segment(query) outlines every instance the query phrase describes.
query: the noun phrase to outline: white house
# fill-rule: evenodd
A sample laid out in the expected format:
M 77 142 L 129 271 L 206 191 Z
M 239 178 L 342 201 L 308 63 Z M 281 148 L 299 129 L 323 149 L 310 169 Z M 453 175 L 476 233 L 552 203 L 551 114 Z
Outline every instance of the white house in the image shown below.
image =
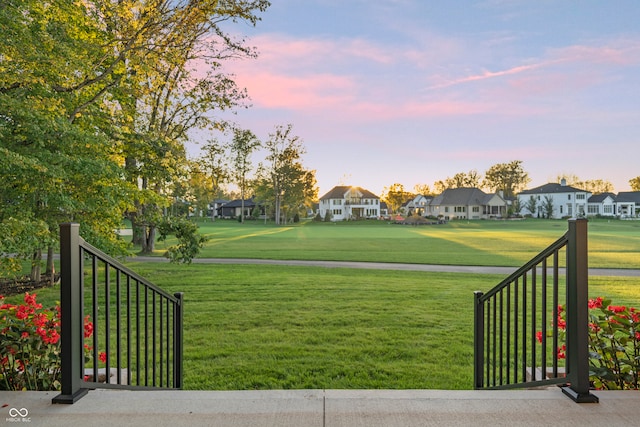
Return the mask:
M 433 197 L 429 196 L 421 195 L 416 195 L 412 200 L 407 203 L 405 207 L 406 210 L 405 215 L 413 215 L 426 216 L 427 212 L 427 208 Z
M 454 219 L 484 219 L 506 217 L 507 213 L 507 202 L 498 194 L 486 194 L 482 190 L 475 188 L 457 188 L 446 190 L 441 194 L 432 199 L 428 205 L 427 211 L 427 215 L 437 217 L 442 217 L 447 220 Z
M 620 218 L 636 218 L 640 217 L 640 191 L 636 191 L 632 192 L 621 192 L 617 195 L 615 200 L 616 208 L 616 212 Z
M 524 190 L 518 194 L 518 198 L 521 208 L 521 214 L 525 215 L 529 214 L 535 217 L 547 217 L 547 206 L 551 207 L 551 213 L 550 218 L 560 219 L 566 217 L 581 217 L 587 214 L 587 202 L 592 193 L 566 185 L 564 178 L 561 183 L 550 183 L 528 190 Z
M 603 193 L 594 195 L 588 198 L 587 216 L 592 216 L 615 217 L 617 209 L 616 208 L 616 195 L 612 193 Z
M 369 191 L 360 187 L 344 186 L 336 186 L 319 199 L 319 213 L 322 218 L 326 218 L 328 211 L 332 221 L 337 221 L 368 218 L 378 218 L 381 216 L 380 207 L 380 198 Z

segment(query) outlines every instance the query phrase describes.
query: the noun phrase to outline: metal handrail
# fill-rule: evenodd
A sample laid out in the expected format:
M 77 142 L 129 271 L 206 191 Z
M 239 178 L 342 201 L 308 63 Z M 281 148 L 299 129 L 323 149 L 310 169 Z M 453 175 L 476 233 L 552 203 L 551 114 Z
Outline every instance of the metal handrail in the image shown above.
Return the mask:
M 61 363 L 62 371 L 61 394 L 53 398 L 53 403 L 73 403 L 86 394 L 89 389 L 101 388 L 134 389 L 178 389 L 182 387 L 183 369 L 183 293 L 170 294 L 123 265 L 118 261 L 86 242 L 80 237 L 78 224 L 61 224 L 60 230 L 61 312 Z M 92 332 L 85 335 L 85 319 L 92 323 Z M 84 361 L 88 354 L 90 361 Z M 102 355 L 102 368 L 99 362 Z
M 587 219 L 569 220 L 569 229 L 564 235 L 486 293 L 476 291 L 474 309 L 474 389 L 501 389 L 524 388 L 564 384 L 563 392 L 577 402 L 598 402 L 597 397 L 589 393 L 588 314 L 588 305 Z M 561 304 L 565 308 L 566 326 L 561 324 L 562 319 L 558 311 Z M 566 254 L 566 267 L 560 267 L 560 255 L 563 250 Z M 563 331 L 566 338 L 561 338 Z

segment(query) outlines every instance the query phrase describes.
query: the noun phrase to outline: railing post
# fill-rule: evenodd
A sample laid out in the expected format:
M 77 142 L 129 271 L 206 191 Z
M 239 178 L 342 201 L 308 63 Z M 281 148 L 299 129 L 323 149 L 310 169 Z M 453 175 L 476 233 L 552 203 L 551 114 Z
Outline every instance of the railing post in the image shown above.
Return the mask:
M 183 385 L 183 315 L 184 309 L 183 305 L 184 301 L 182 291 L 174 294 L 177 300 L 175 307 L 174 318 L 174 338 L 175 342 L 173 347 L 174 351 L 174 388 L 182 389 Z
M 567 378 L 570 384 L 562 388 L 563 392 L 577 403 L 595 403 L 599 401 L 598 397 L 590 393 L 589 372 L 589 357 L 588 302 L 588 258 L 587 235 L 587 219 L 571 219 L 569 223 L 567 246 L 567 298 L 566 302 L 567 372 Z
M 484 367 L 484 306 L 480 299 L 483 295 L 483 292 L 479 291 L 475 291 L 474 294 L 474 351 L 474 385 L 475 389 L 480 389 L 484 387 L 483 377 Z
M 83 324 L 82 313 L 83 299 L 82 290 L 79 224 L 66 223 L 60 225 L 60 264 L 61 282 L 60 295 L 61 317 L 61 393 L 52 399 L 52 403 L 59 403 L 72 404 L 85 395 L 89 390 L 83 387 Z

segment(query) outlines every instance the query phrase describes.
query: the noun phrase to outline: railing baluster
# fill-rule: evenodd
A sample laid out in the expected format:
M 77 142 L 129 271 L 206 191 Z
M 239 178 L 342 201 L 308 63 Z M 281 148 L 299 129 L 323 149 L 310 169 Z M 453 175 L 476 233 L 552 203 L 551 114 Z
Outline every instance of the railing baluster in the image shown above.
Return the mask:
M 532 268 L 531 273 L 532 273 L 531 278 L 531 336 L 530 340 L 531 352 L 531 365 L 532 377 L 534 381 L 536 380 L 537 368 L 536 346 L 537 334 L 537 324 L 536 320 L 537 314 L 537 265 Z
M 111 329 L 110 324 L 110 291 L 110 265 L 106 262 L 104 263 L 105 273 L 105 318 L 105 352 L 107 356 L 105 366 L 105 373 L 106 383 L 110 383 L 110 333 Z
M 116 367 L 117 374 L 116 383 L 121 385 L 121 374 L 122 370 L 121 357 L 121 313 L 121 271 L 116 269 Z
M 93 347 L 92 351 L 93 359 L 93 381 L 98 383 L 98 377 L 99 377 L 97 360 L 98 362 L 99 340 L 99 333 L 101 329 L 99 324 L 98 313 L 98 278 L 97 257 L 92 254 L 92 311 L 93 333 Z
M 514 366 L 513 370 L 514 376 L 513 383 L 519 383 L 518 379 L 519 353 L 519 319 L 520 315 L 519 308 L 519 278 L 517 278 L 514 283 L 514 360 Z
M 542 337 L 541 348 L 541 361 L 542 379 L 546 379 L 547 373 L 547 346 L 546 348 L 547 340 L 547 312 L 548 308 L 547 299 L 547 258 L 542 259 L 542 269 L 541 292 L 541 333 Z
M 152 332 L 152 346 L 151 344 L 152 351 L 152 386 L 156 387 L 157 381 L 157 376 L 156 378 L 157 373 L 156 356 L 156 292 L 152 291 Z

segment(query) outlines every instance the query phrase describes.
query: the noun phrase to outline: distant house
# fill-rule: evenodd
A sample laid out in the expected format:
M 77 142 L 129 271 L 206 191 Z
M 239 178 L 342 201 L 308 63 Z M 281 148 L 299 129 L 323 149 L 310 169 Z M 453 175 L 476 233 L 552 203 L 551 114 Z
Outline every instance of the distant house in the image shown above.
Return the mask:
M 244 200 L 244 215 L 242 212 L 243 202 L 242 204 L 242 199 L 236 199 L 220 206 L 217 209 L 217 216 L 223 218 L 234 218 L 238 217 L 243 214 L 244 217 L 250 217 L 252 213 L 256 206 L 256 204 L 252 198 Z M 264 214 L 263 210 L 261 208 L 261 213 Z
M 507 213 L 507 202 L 498 194 L 486 194 L 482 190 L 475 188 L 456 188 L 446 190 L 441 194 L 433 198 L 428 205 L 427 214 L 429 216 L 441 217 L 447 220 L 456 219 L 484 219 L 506 217 Z
M 635 191 L 633 192 L 620 192 L 616 197 L 615 203 L 616 205 L 616 211 L 617 215 L 621 218 L 640 218 L 640 191 Z
M 214 218 L 218 217 L 218 208 L 219 208 L 230 201 L 229 200 L 223 199 L 217 199 L 208 204 L 208 216 Z
M 421 195 L 416 195 L 413 199 L 406 203 L 404 207 L 406 211 L 404 213 L 409 216 L 413 215 L 426 216 L 427 214 L 427 208 L 433 197 L 429 196 Z
M 603 193 L 594 195 L 588 198 L 587 216 L 594 216 L 615 217 L 617 209 L 616 208 L 616 195 L 612 193 Z
M 545 206 L 549 202 L 552 208 L 550 218 L 560 219 L 566 217 L 579 217 L 586 216 L 588 200 L 592 193 L 567 185 L 564 179 L 559 183 L 549 183 L 529 190 L 525 190 L 519 193 L 518 197 L 521 208 L 521 214 L 525 215 L 527 214 L 537 217 L 543 217 L 547 214 Z
M 379 218 L 381 214 L 380 211 L 380 201 L 379 197 L 367 190 L 360 187 L 344 186 L 336 186 L 320 198 L 319 207 L 319 214 L 324 219 L 329 212 L 332 221 L 337 221 L 368 218 Z

